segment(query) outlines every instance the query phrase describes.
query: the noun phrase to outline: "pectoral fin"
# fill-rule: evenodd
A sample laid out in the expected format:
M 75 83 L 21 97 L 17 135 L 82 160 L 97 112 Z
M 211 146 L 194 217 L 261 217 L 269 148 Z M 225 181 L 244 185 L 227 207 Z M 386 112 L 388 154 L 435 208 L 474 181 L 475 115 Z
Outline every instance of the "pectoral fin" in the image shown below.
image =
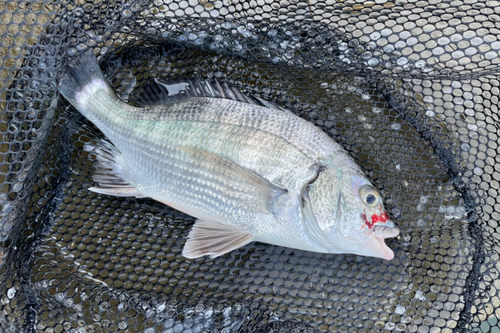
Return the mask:
M 195 224 L 190 232 L 182 253 L 187 258 L 195 258 L 207 255 L 209 255 L 211 259 L 217 257 L 250 243 L 253 239 L 252 234 L 239 228 L 224 223 L 201 220 L 197 220 Z

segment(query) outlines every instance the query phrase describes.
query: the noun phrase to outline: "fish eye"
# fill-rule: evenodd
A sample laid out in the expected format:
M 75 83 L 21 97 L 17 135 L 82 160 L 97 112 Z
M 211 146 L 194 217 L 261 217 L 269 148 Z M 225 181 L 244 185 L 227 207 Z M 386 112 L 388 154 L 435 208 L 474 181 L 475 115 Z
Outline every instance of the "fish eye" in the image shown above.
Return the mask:
M 360 197 L 367 206 L 374 207 L 378 205 L 380 200 L 379 198 L 380 198 L 378 193 L 373 187 L 366 185 L 364 185 L 360 187 L 359 192 Z
M 368 194 L 366 197 L 366 203 L 369 205 L 373 205 L 375 203 L 376 199 L 376 197 L 372 194 Z

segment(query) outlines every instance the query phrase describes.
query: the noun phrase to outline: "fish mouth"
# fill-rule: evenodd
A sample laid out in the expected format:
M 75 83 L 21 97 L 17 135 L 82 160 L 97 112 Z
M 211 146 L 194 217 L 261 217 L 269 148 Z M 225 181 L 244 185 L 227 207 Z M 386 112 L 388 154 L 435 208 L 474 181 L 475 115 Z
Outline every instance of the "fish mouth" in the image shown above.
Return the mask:
M 399 228 L 390 226 L 382 225 L 377 225 L 373 227 L 376 240 L 379 245 L 377 251 L 376 249 L 377 256 L 383 259 L 390 260 L 394 259 L 394 252 L 386 245 L 384 240 L 387 238 L 394 238 L 398 236 L 400 232 Z
M 394 238 L 398 236 L 400 232 L 399 228 L 395 227 L 391 222 L 392 226 L 386 225 L 378 225 L 374 226 L 374 231 L 375 233 L 378 237 L 383 239 L 388 238 Z

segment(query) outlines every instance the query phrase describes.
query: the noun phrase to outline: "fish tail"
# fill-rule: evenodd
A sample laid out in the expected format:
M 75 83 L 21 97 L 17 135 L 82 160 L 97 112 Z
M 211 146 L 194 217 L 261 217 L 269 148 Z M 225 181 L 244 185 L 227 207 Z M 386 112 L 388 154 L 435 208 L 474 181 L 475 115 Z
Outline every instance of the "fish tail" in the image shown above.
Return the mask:
M 59 89 L 64 97 L 74 106 L 84 114 L 85 105 L 88 99 L 98 90 L 108 92 L 113 98 L 118 99 L 104 77 L 97 60 L 91 49 L 73 59 L 68 61 L 62 74 L 59 83 Z
M 90 50 L 67 62 L 59 83 L 59 89 L 64 97 L 83 115 L 95 125 L 107 136 L 111 134 L 127 112 L 130 107 L 118 98 L 104 77 L 97 60 L 92 51 Z

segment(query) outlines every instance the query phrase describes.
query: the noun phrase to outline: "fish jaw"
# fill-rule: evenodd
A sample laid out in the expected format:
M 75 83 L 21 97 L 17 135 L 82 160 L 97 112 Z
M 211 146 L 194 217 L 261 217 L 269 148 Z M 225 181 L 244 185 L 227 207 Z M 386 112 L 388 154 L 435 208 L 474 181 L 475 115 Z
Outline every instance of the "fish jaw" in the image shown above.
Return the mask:
M 369 240 L 365 246 L 366 251 L 368 252 L 370 256 L 381 258 L 387 260 L 392 260 L 394 257 L 394 253 L 385 243 L 385 238 L 394 238 L 398 236 L 400 232 L 399 228 L 395 227 L 376 225 L 374 227 L 374 231 Z
M 385 243 L 385 238 L 394 238 L 398 236 L 400 232 L 394 223 L 390 220 L 388 215 L 381 205 L 379 214 L 373 214 L 367 218 L 367 214 L 362 214 L 362 218 L 367 222 L 365 224 L 368 228 L 373 230 L 370 241 L 366 245 L 366 249 L 372 253 L 371 256 L 378 257 L 387 260 L 392 260 L 394 257 L 394 253 Z
M 356 228 L 349 229 L 350 225 L 345 222 L 355 219 L 354 215 L 350 215 L 336 221 L 335 225 L 325 230 L 325 232 L 331 244 L 335 244 L 336 248 L 332 248 L 327 252 L 334 253 L 350 253 L 358 255 L 381 258 L 387 260 L 392 260 L 394 257 L 394 253 L 385 243 L 385 238 L 393 238 L 399 236 L 400 230 L 396 227 L 392 221 L 388 220 L 372 224 L 371 213 L 366 219 L 366 211 L 365 214 L 361 214 L 362 220 L 367 222 L 359 232 Z
M 350 237 L 346 237 L 342 234 L 337 233 L 333 234 L 327 231 L 328 238 L 332 246 L 326 251 L 318 251 L 316 252 L 337 253 L 350 253 L 363 256 L 374 257 L 388 260 L 392 260 L 394 257 L 394 253 L 385 243 L 385 239 L 397 237 L 400 233 L 399 228 L 382 225 L 375 225 L 372 230 L 366 230 L 362 233 L 359 233 L 357 237 L 353 235 Z

